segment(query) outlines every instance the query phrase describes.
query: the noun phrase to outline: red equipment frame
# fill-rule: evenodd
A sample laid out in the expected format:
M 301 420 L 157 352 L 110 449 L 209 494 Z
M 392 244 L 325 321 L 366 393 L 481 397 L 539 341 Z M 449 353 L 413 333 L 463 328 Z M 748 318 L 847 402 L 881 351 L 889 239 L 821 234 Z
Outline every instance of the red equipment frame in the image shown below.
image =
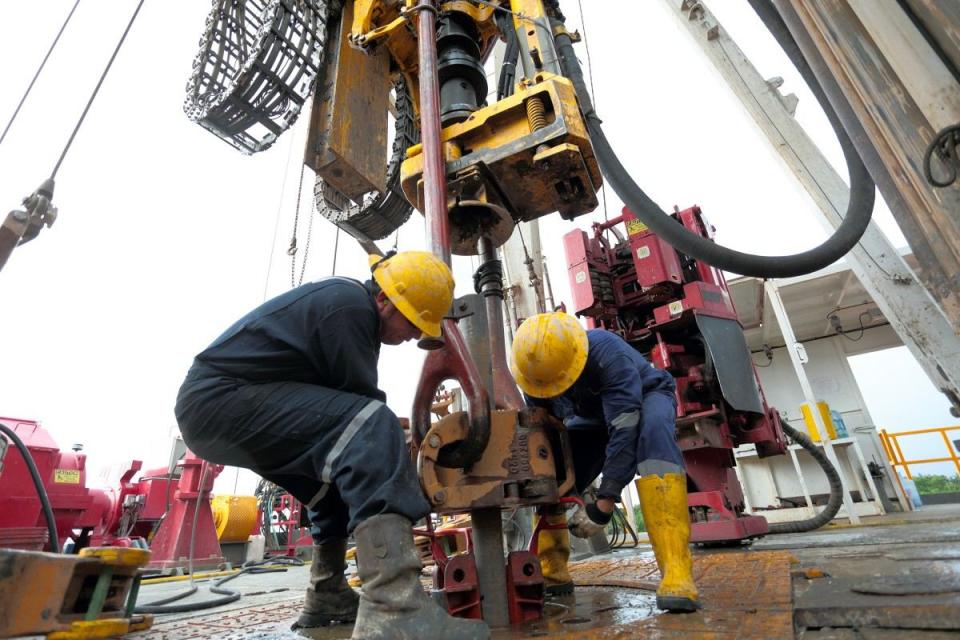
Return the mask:
M 687 467 L 692 541 L 703 543 L 747 540 L 768 533 L 769 527 L 764 517 L 744 514 L 745 505 L 741 487 L 734 471 L 733 447 L 748 443 L 756 444 L 759 456 L 782 454 L 787 448 L 777 411 L 768 407 L 751 360 L 745 367 L 752 375 L 759 398 L 754 400 L 755 410 L 735 410 L 722 385 L 710 352 L 718 346 L 702 327 L 711 324 L 743 336 L 724 277 L 718 269 L 676 251 L 624 208 L 621 216 L 593 226 L 592 238 L 578 229 L 563 237 L 575 314 L 587 317 L 589 326 L 616 331 L 659 368 L 669 371 L 676 381 L 678 439 Z M 672 217 L 691 231 L 711 239 L 713 229 L 706 222 L 698 206 L 675 212 Z M 744 344 L 744 354 L 734 349 L 736 358 L 750 358 Z M 616 235 L 616 243 L 608 241 L 608 233 Z M 617 228 L 620 224 L 626 228 L 626 236 Z
M 474 553 L 471 527 L 460 527 L 438 530 L 434 528 L 432 521 L 428 517 L 426 528 L 414 530 L 414 535 L 430 538 L 431 555 L 435 563 L 432 587 L 443 594 L 445 607 L 452 616 L 477 619 L 482 619 L 482 599 Z M 544 604 L 544 584 L 539 561 L 535 550 L 509 552 L 506 561 L 506 589 L 510 624 L 517 624 L 540 619 Z M 465 551 L 448 557 L 440 542 L 442 538 L 463 536 L 465 543 Z M 566 503 L 572 499 L 561 499 Z
M 279 503 L 274 506 L 274 512 L 278 514 L 278 519 L 275 523 L 271 521 L 271 526 L 286 527 L 286 541 L 280 550 L 268 550 L 267 556 L 276 556 L 297 557 L 299 548 L 313 546 L 313 539 L 308 527 L 302 527 L 301 522 L 302 504 L 290 494 L 284 493 L 280 495 Z M 269 519 L 271 514 L 262 514 Z

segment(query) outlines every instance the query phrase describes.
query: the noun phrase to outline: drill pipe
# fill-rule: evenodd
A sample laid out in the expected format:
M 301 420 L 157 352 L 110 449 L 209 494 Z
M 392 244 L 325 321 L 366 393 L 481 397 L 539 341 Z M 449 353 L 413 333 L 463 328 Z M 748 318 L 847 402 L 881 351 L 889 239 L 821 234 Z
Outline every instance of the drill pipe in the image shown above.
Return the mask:
M 488 336 L 493 384 L 492 382 L 491 396 L 497 409 L 514 410 L 522 409 L 525 405 L 524 401 L 518 390 L 507 364 L 503 319 L 503 291 L 502 282 L 484 282 L 479 293 L 483 294 L 488 326 Z M 497 260 L 497 252 L 491 240 L 484 236 L 478 242 L 482 264 Z
M 424 214 L 426 221 L 427 243 L 431 251 L 449 265 L 451 261 L 445 168 L 441 139 L 441 127 L 436 32 L 436 8 L 431 0 L 423 0 L 417 6 L 420 107 L 421 125 L 421 140 L 423 151 Z

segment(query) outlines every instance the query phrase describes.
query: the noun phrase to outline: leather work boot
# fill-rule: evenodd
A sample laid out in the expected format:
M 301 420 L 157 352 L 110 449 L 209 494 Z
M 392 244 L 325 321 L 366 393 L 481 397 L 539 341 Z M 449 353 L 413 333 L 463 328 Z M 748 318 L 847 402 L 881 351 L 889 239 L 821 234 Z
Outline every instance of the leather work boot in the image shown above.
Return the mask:
M 656 601 L 658 608 L 674 612 L 692 612 L 699 608 L 698 593 L 692 574 L 692 559 L 689 546 L 690 529 L 685 474 L 668 473 L 661 475 L 647 475 L 636 481 L 644 521 L 662 577 L 658 588 Z
M 490 631 L 483 621 L 454 618 L 434 602 L 424 591 L 420 581 L 421 562 L 414 544 L 411 522 L 405 517 L 395 514 L 382 514 L 365 520 L 354 531 L 357 547 L 358 571 L 363 583 L 358 615 L 352 636 L 353 640 L 412 640 L 426 638 L 442 638 L 446 640 L 488 640 Z
M 536 518 L 544 518 L 547 524 L 558 524 L 563 525 L 563 529 L 544 529 L 539 533 L 538 550 L 538 555 L 544 580 L 545 594 L 550 595 L 565 595 L 573 593 L 574 585 L 568 569 L 568 562 L 571 550 L 569 533 L 566 527 L 567 521 L 565 512 L 547 506 L 542 513 L 537 513 Z
M 313 559 L 311 566 L 310 585 L 307 590 L 303 609 L 299 618 L 293 625 L 292 629 L 320 627 L 338 623 L 350 623 L 356 619 L 359 603 L 359 596 L 347 583 L 344 575 L 345 565 L 346 540 L 337 540 L 314 546 Z

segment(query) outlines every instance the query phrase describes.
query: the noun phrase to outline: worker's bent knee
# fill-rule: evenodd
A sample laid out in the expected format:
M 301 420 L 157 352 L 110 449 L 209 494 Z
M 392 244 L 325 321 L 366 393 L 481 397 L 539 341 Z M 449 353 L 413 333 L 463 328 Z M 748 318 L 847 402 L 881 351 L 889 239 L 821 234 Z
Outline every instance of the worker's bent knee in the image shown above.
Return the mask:
M 342 441 L 330 452 L 331 458 L 329 462 L 330 476 L 350 511 L 350 531 L 367 518 L 386 513 L 396 513 L 415 521 L 429 513 L 430 507 L 423 495 L 398 419 L 385 405 L 371 408 L 364 408 L 352 419 L 343 433 Z

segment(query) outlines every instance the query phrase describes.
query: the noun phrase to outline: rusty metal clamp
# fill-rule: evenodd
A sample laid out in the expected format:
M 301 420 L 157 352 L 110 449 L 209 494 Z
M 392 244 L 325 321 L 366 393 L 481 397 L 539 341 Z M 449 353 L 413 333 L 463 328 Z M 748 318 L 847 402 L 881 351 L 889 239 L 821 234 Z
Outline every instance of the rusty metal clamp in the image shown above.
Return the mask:
M 52 178 L 48 178 L 29 196 L 23 200 L 24 209 L 11 211 L 0 226 L 0 270 L 4 266 L 15 248 L 37 237 L 44 226 L 49 227 L 55 222 L 57 215 L 57 209 L 52 206 L 52 200 L 55 182 Z

